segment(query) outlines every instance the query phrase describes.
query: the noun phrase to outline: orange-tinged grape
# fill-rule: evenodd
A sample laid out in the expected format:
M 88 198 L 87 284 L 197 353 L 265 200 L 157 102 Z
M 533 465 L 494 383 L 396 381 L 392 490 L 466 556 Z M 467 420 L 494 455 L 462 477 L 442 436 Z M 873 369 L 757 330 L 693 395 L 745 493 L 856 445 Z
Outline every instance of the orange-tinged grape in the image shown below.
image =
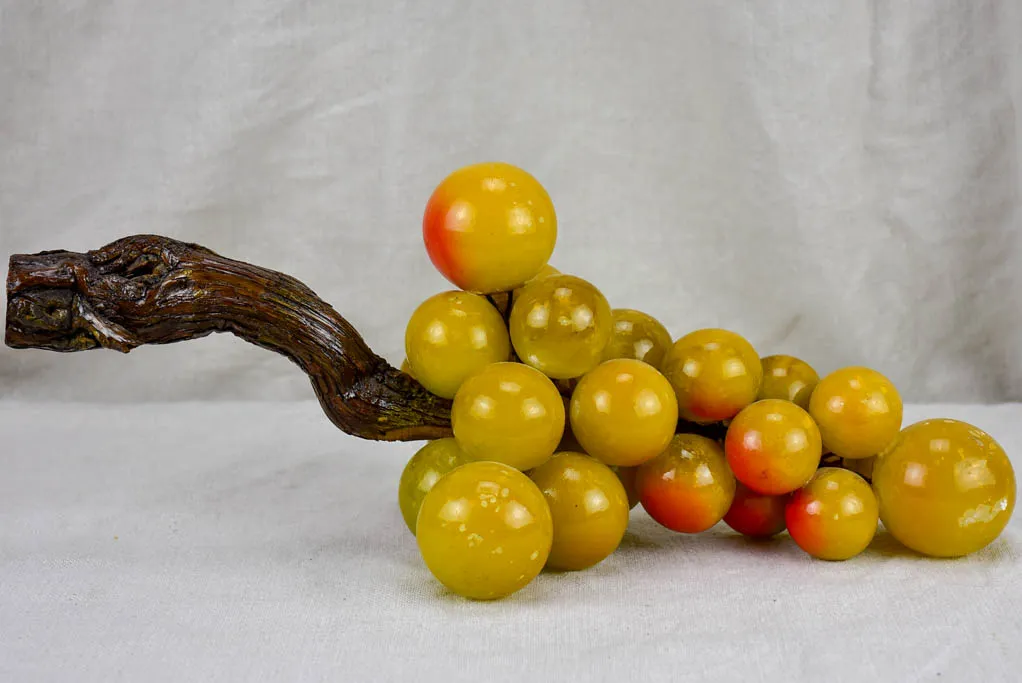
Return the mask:
M 702 423 L 716 422 L 732 418 L 743 408 L 755 400 L 762 381 L 762 364 L 753 346 L 739 334 L 721 329 L 703 329 L 688 334 L 676 341 L 663 358 L 661 370 L 675 388 L 681 417 L 691 422 Z
M 412 374 L 410 363 L 406 357 L 402 362 L 400 368 L 401 372 L 409 375 L 415 377 Z
M 533 282 L 523 288 L 510 316 L 511 340 L 515 350 L 521 360 L 552 378 L 567 379 L 581 376 L 598 365 L 612 332 L 612 313 L 607 300 L 599 290 L 587 281 L 570 275 L 553 275 Z
M 565 415 L 563 400 L 551 381 L 537 370 L 518 363 L 503 362 L 489 365 L 467 379 L 455 396 L 451 413 L 452 430 L 459 445 L 474 460 L 497 461 L 522 470 L 530 469 L 543 463 L 553 454 L 564 432 Z
M 763 378 L 758 397 L 760 399 L 781 399 L 790 401 L 808 411 L 810 398 L 820 378 L 816 372 L 808 363 L 792 356 L 784 355 L 773 355 L 762 358 Z
M 826 467 L 818 470 L 808 484 L 794 493 L 787 504 L 785 518 L 789 534 L 804 551 L 816 558 L 827 560 L 846 560 L 860 553 L 869 545 L 876 533 L 879 516 L 877 499 L 869 485 L 862 477 L 846 469 Z
M 739 533 L 752 538 L 768 538 L 786 530 L 785 510 L 789 495 L 765 495 L 756 492 L 738 482 L 733 502 L 723 520 L 726 524 Z
M 668 331 L 657 319 L 645 313 L 630 309 L 612 309 L 613 332 L 610 340 L 604 350 L 603 360 L 626 358 L 639 360 L 658 368 L 666 352 L 672 345 L 672 340 Z
M 426 565 L 435 577 L 454 593 L 471 599 L 486 600 L 505 597 L 523 588 L 539 573 L 546 562 L 551 548 L 553 529 L 549 507 L 543 494 L 527 476 L 508 466 L 493 462 L 472 462 L 457 468 L 441 478 L 423 500 L 417 520 L 417 542 Z
M 572 395 L 570 413 L 570 422 L 573 433 L 588 454 L 610 465 L 636 466 L 656 456 L 665 449 L 673 437 L 678 420 L 677 402 L 672 387 L 665 377 L 653 367 L 640 361 L 631 359 L 608 360 L 583 376 Z
M 532 470 L 529 475 L 543 493 L 549 505 L 553 522 L 553 540 L 547 564 L 550 568 L 562 570 L 581 570 L 596 564 L 611 554 L 619 545 L 627 527 L 630 510 L 626 493 L 619 479 L 606 465 L 584 454 L 567 452 L 556 454 L 545 463 Z
M 678 434 L 663 453 L 640 466 L 636 478 L 640 501 L 647 512 L 655 521 L 672 530 L 685 533 L 697 533 L 709 529 L 722 519 L 730 507 L 736 490 L 736 480 L 727 465 L 723 450 L 714 440 L 692 434 Z
M 535 178 L 520 168 L 504 163 L 482 163 L 461 168 L 450 175 L 437 187 L 428 201 L 423 220 L 423 235 L 428 254 L 436 268 L 449 280 L 461 289 L 484 294 L 512 290 L 537 275 L 553 253 L 557 232 L 557 221 L 553 205 L 546 191 Z
M 523 287 L 534 281 L 540 280 L 553 275 L 558 275 L 562 273 L 556 268 L 546 263 L 537 275 L 525 283 Z M 518 299 L 523 288 L 517 288 L 512 292 L 511 299 L 512 306 Z
M 413 314 L 406 329 L 405 346 L 411 373 L 428 391 L 444 398 L 453 398 L 463 381 L 470 375 L 491 363 L 508 360 L 510 352 L 509 338 L 503 318 L 484 297 L 466 292 L 453 291 L 434 295 L 421 304 Z
M 809 411 L 819 427 L 825 449 L 843 458 L 864 458 L 877 455 L 896 437 L 901 427 L 903 410 L 902 401 L 896 388 L 885 376 L 871 369 L 860 367 L 848 367 L 829 374 L 819 382 L 811 397 Z
M 898 541 L 917 552 L 936 557 L 957 557 L 977 551 L 991 543 L 1005 528 L 1013 512 L 1016 495 L 1016 480 L 1011 463 L 1000 445 L 982 430 L 961 421 L 946 419 L 931 419 L 908 426 L 877 459 L 873 471 L 873 486 L 880 502 L 880 514 L 885 526 Z
M 625 490 L 628 499 L 629 509 L 633 509 L 639 502 L 639 498 L 636 479 L 639 468 L 636 466 L 632 467 L 610 466 L 610 469 L 617 475 Z
M 815 423 L 807 412 L 794 403 L 779 399 L 766 399 L 755 402 L 743 409 L 730 423 L 725 440 L 725 451 L 728 463 L 737 480 L 760 494 L 779 495 L 796 490 L 808 482 L 819 466 L 822 453 L 821 436 Z
M 415 453 L 406 466 L 400 478 L 398 497 L 399 505 L 404 521 L 414 535 L 417 515 L 423 499 L 441 477 L 470 460 L 453 438 L 444 438 L 429 442 Z

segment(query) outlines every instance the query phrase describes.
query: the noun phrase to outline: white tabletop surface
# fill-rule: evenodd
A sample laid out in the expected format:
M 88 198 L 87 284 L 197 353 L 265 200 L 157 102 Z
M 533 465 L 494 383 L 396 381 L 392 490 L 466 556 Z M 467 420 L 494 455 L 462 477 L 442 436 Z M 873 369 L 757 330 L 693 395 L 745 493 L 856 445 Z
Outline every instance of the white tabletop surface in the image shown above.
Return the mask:
M 645 681 L 1018 681 L 1022 630 L 1022 524 L 1017 517 L 999 541 L 972 557 L 954 561 L 928 560 L 908 553 L 882 531 L 869 551 L 847 563 L 814 562 L 785 537 L 765 544 L 748 543 L 721 525 L 703 536 L 678 535 L 658 527 L 638 508 L 620 551 L 591 571 L 544 575 L 516 596 L 496 603 L 473 603 L 448 594 L 428 574 L 396 507 L 396 482 L 416 444 L 374 444 L 347 437 L 328 424 L 315 403 L 0 404 L 0 681 L 379 681 Z M 909 406 L 906 421 L 941 415 L 968 420 L 992 433 L 1017 461 L 1022 449 L 1022 405 L 980 406 Z

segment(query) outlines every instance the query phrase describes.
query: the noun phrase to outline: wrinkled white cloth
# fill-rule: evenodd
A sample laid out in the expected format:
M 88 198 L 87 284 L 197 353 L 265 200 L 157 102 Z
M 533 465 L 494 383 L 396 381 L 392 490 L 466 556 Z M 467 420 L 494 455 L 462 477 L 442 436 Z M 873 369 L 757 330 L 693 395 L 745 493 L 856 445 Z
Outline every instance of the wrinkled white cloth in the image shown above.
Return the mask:
M 865 553 L 843 564 L 811 560 L 785 535 L 771 543 L 748 543 L 723 526 L 692 537 L 662 529 L 636 508 L 622 548 L 599 566 L 581 573 L 545 574 L 504 602 L 475 603 L 451 596 L 430 577 L 396 506 L 398 474 L 416 444 L 372 444 L 341 435 L 326 419 L 315 402 L 97 405 L 0 403 L 0 434 L 4 434 L 0 486 L 0 681 L 34 681 L 418 681 L 442 683 L 548 681 L 820 681 L 858 683 L 865 681 L 1017 681 L 1022 659 L 1018 644 L 1022 631 L 1022 524 L 1018 515 L 996 543 L 969 558 L 951 561 L 925 559 L 908 553 L 883 531 Z M 905 421 L 944 415 L 967 420 L 993 433 L 1018 465 L 1022 446 L 1022 404 L 995 406 L 909 406 Z
M 530 169 L 549 189 L 561 220 L 554 265 L 598 283 L 614 306 L 644 309 L 662 319 L 676 336 L 700 327 L 725 326 L 747 335 L 762 353 L 791 352 L 825 370 L 861 363 L 887 372 L 914 401 L 1022 401 L 1022 221 L 1019 165 L 1022 137 L 1022 4 L 1014 0 L 718 2 L 483 2 L 367 0 L 46 0 L 0 0 L 0 255 L 56 248 L 90 250 L 128 233 L 155 232 L 198 242 L 224 254 L 296 274 L 350 318 L 380 354 L 400 363 L 405 321 L 423 296 L 449 287 L 430 265 L 420 242 L 421 214 L 430 191 L 451 169 L 480 160 L 503 159 Z M 129 363 L 111 353 L 55 358 L 0 349 L 0 393 L 45 400 L 308 399 L 307 383 L 284 360 L 219 337 L 195 346 L 139 350 Z
M 0 0 L 0 253 L 93 248 L 130 233 L 159 232 L 298 276 L 346 315 L 380 354 L 400 363 L 406 318 L 426 294 L 449 288 L 424 256 L 420 212 L 437 181 L 459 165 L 499 158 L 528 168 L 548 187 L 558 209 L 560 236 L 553 263 L 599 284 L 614 306 L 640 308 L 660 317 L 675 334 L 718 325 L 746 334 L 763 354 L 789 351 L 825 371 L 853 363 L 878 367 L 913 401 L 1022 401 L 1022 5 L 1012 0 L 721 2 L 419 2 L 336 0 Z M 577 574 L 546 574 L 509 601 L 479 605 L 448 596 L 428 575 L 395 507 L 397 477 L 415 445 L 364 443 L 338 433 L 318 411 L 306 378 L 287 361 L 222 335 L 198 342 L 118 353 L 53 354 L 0 350 L 0 681 L 615 681 L 1017 681 L 1022 620 L 1019 521 L 992 547 L 964 561 L 932 561 L 905 554 L 884 534 L 864 556 L 839 564 L 811 561 L 786 540 L 751 546 L 722 528 L 695 538 L 663 531 L 638 509 L 621 551 L 595 569 Z M 1022 450 L 1022 406 L 910 408 L 908 416 L 960 416 L 992 432 L 1015 458 Z

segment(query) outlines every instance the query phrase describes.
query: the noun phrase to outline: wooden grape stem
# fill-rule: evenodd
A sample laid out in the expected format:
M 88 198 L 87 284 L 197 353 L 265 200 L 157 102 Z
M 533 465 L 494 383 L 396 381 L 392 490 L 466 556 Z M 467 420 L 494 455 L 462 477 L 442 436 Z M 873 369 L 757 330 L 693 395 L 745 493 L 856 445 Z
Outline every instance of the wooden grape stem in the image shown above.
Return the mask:
M 5 343 L 11 347 L 70 352 L 104 348 L 127 352 L 143 344 L 164 344 L 202 337 L 214 332 L 229 332 L 249 342 L 288 357 L 308 375 L 325 413 L 338 428 L 349 434 L 370 440 L 413 441 L 451 436 L 450 401 L 429 393 L 415 380 L 372 352 L 357 331 L 339 314 L 304 284 L 288 275 L 221 256 L 204 247 L 156 235 L 134 235 L 86 253 L 55 251 L 10 256 Z M 723 439 L 723 425 L 701 425 L 680 421 L 677 430 Z M 511 300 L 507 292 L 488 297 L 507 321 Z M 558 381 L 558 389 L 568 397 L 575 383 Z
M 11 256 L 7 287 L 6 345 L 16 348 L 32 348 L 66 352 L 105 348 L 126 352 L 144 344 L 163 344 L 198 338 L 214 332 L 230 332 L 252 344 L 283 354 L 297 364 L 309 377 L 325 413 L 338 428 L 357 437 L 375 440 L 420 440 L 450 436 L 450 401 L 431 395 L 420 384 L 376 355 L 348 322 L 304 284 L 288 275 L 223 257 L 206 248 L 155 235 L 135 235 L 86 253 L 55 251 Z

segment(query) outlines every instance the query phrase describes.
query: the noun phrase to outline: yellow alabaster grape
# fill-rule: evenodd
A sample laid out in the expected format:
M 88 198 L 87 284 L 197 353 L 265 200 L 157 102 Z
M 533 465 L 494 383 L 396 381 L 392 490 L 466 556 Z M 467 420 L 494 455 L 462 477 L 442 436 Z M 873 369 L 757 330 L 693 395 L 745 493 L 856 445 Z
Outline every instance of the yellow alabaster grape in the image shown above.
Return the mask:
M 522 289 L 510 317 L 511 340 L 517 354 L 522 361 L 555 379 L 567 379 L 578 377 L 598 365 L 612 333 L 612 313 L 607 300 L 599 290 L 587 281 L 570 275 L 554 275 L 531 282 Z
M 429 442 L 415 453 L 406 466 L 399 481 L 398 500 L 400 509 L 405 522 L 409 529 L 414 534 L 419 509 L 424 498 L 440 478 L 457 467 L 471 461 L 453 438 L 444 438 Z
M 762 358 L 763 376 L 761 387 L 758 395 L 758 399 L 779 399 L 789 401 L 808 411 L 810 398 L 820 378 L 814 369 L 807 363 L 795 357 L 786 355 L 773 355 Z
M 563 399 L 549 378 L 531 367 L 517 363 L 503 362 L 489 365 L 467 379 L 456 394 L 452 408 L 451 419 L 455 440 L 473 460 L 497 461 L 522 470 L 530 469 L 543 463 L 553 454 L 564 433 L 565 416 Z
M 460 291 L 451 291 L 432 296 L 420 305 L 413 314 L 406 329 L 405 344 L 410 373 L 429 391 L 444 398 L 453 398 L 460 385 L 468 376 L 491 363 L 508 360 L 510 352 L 510 343 L 506 325 L 497 310 L 482 296 Z
M 743 408 L 755 400 L 760 389 L 763 371 L 760 359 L 752 345 L 737 333 L 721 329 L 703 329 L 688 334 L 676 341 L 663 359 L 661 369 L 676 391 L 680 416 L 692 422 L 705 423 L 720 421 L 732 418 Z
M 406 357 L 402 362 L 400 368 L 401 372 L 403 372 L 408 375 L 413 376 L 412 374 L 411 367 Z
M 536 577 L 546 562 L 551 548 L 553 528 L 549 506 L 542 492 L 527 476 L 512 468 L 496 462 L 472 462 L 457 468 L 441 478 L 423 500 L 417 520 L 417 540 L 424 562 L 435 577 L 453 592 L 470 599 L 485 600 L 501 598 L 520 590 Z
M 991 543 L 1006 527 L 1014 509 L 1016 496 L 1016 481 L 1011 463 L 1001 446 L 982 430 L 961 421 L 946 419 L 931 419 L 906 427 L 876 460 L 873 471 L 873 487 L 879 500 L 881 518 L 885 526 L 896 539 L 917 552 L 936 557 L 957 557 L 977 551 Z
M 553 539 L 547 566 L 562 570 L 581 570 L 602 561 L 618 547 L 627 528 L 630 508 L 627 494 L 618 476 L 602 463 L 582 453 L 560 452 L 528 474 L 543 493 L 550 507 L 553 524 Z
M 660 454 L 671 441 L 677 427 L 678 415 L 677 401 L 671 385 L 663 375 L 649 364 L 633 359 L 614 359 L 603 363 L 582 377 L 572 394 L 570 413 L 571 431 L 587 453 L 609 465 L 636 466 Z
M 658 368 L 666 352 L 672 345 L 672 340 L 668 331 L 657 319 L 643 312 L 631 309 L 612 309 L 613 329 L 611 338 L 604 350 L 603 359 L 629 358 L 639 360 Z
M 901 428 L 903 408 L 899 393 L 892 383 L 883 375 L 871 369 L 860 367 L 848 367 L 829 374 L 819 382 L 810 399 L 809 412 L 819 427 L 825 449 L 843 458 L 855 459 L 875 456 L 891 443 Z
M 428 201 L 423 220 L 423 235 L 428 254 L 439 271 L 459 288 L 484 294 L 512 290 L 534 277 L 548 260 L 553 251 L 557 232 L 556 214 L 550 198 L 540 183 L 524 170 L 506 163 L 479 163 L 456 170 L 438 186 Z

